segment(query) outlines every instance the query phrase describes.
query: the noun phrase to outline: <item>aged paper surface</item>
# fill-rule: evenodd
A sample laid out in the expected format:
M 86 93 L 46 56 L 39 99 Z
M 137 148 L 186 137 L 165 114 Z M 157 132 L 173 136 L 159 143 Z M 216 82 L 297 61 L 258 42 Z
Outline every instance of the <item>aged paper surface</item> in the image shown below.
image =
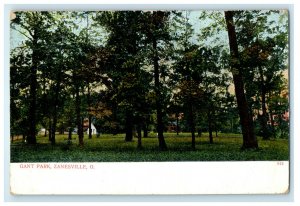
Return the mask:
M 86 195 L 93 194 L 122 195 L 177 194 L 284 194 L 289 192 L 289 161 L 254 161 L 202 162 L 137 162 L 125 163 L 121 162 L 101 163 L 92 162 L 70 163 L 51 163 L 43 162 L 35 163 L 27 162 L 10 164 L 10 187 L 11 194 L 18 195 L 53 194 L 57 195 L 66 194 Z M 15 18 L 12 14 L 11 18 Z
M 79 195 L 98 194 L 112 194 L 116 195 L 127 194 L 190 194 L 283 194 L 289 192 L 289 161 L 260 161 L 258 162 L 186 162 L 182 163 L 176 162 L 158 163 L 11 163 L 11 172 L 10 176 L 11 186 L 11 193 L 17 195 L 52 194 L 75 194 Z

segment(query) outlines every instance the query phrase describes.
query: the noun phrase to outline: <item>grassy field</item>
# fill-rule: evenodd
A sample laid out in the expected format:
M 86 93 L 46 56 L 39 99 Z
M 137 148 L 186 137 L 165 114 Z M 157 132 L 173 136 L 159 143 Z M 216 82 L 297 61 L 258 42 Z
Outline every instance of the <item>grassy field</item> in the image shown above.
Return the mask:
M 34 146 L 25 145 L 21 140 L 14 141 L 11 145 L 11 162 L 126 162 L 131 161 L 135 162 L 148 161 L 242 161 L 265 160 L 289 160 L 289 144 L 288 140 L 280 139 L 265 141 L 259 138 L 259 149 L 255 150 L 250 150 L 244 151 L 240 149 L 242 144 L 242 137 L 238 134 L 219 134 L 219 136 L 214 138 L 214 143 L 210 144 L 208 140 L 208 135 L 204 133 L 201 137 L 196 137 L 196 151 L 191 150 L 191 138 L 189 133 L 182 133 L 178 136 L 174 133 L 165 133 L 165 139 L 168 147 L 168 151 L 158 151 L 158 141 L 154 133 L 150 133 L 149 138 L 142 138 L 143 149 L 137 150 L 137 139 L 131 142 L 124 142 L 124 134 L 114 135 L 101 135 L 98 139 L 95 135 L 91 140 L 86 135 L 84 138 L 84 147 L 79 147 L 77 136 L 73 135 L 72 145 L 67 145 L 67 135 L 57 135 L 57 144 L 53 146 L 48 142 L 48 137 L 37 137 L 38 144 Z

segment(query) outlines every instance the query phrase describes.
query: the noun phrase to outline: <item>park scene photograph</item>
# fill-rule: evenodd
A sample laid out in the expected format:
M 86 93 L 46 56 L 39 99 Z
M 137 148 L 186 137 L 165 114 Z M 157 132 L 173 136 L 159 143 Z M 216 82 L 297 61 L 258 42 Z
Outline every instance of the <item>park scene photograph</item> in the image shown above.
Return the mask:
M 10 72 L 10 138 L 10 159 L 11 163 L 32 162 L 162 162 L 185 161 L 288 161 L 290 155 L 289 110 L 289 10 L 138 10 L 108 11 L 11 11 L 10 16 Z

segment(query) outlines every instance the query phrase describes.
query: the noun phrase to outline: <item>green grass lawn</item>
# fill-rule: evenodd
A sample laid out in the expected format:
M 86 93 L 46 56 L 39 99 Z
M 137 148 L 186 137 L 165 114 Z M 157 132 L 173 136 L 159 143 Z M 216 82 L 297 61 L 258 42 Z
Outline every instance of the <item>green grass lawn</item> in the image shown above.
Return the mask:
M 201 137 L 196 137 L 196 151 L 191 150 L 191 138 L 189 133 L 182 133 L 178 136 L 174 133 L 166 133 L 164 134 L 168 149 L 167 151 L 158 151 L 158 140 L 154 133 L 150 133 L 149 138 L 142 138 L 143 149 L 137 150 L 137 141 L 136 137 L 132 142 L 124 142 L 124 134 L 114 135 L 101 135 L 98 139 L 95 135 L 91 140 L 85 134 L 84 141 L 84 147 L 79 147 L 78 142 L 77 135 L 73 135 L 72 145 L 67 145 L 67 135 L 57 135 L 56 140 L 57 144 L 53 146 L 48 142 L 48 137 L 37 137 L 38 144 L 34 146 L 25 145 L 21 140 L 15 141 L 11 144 L 11 162 L 126 162 L 131 161 L 135 162 L 148 161 L 241 161 L 264 160 L 289 160 L 289 141 L 285 139 L 280 139 L 264 141 L 259 138 L 259 149 L 255 150 L 241 150 L 242 140 L 242 136 L 238 134 L 219 134 L 219 136 L 214 138 L 214 144 L 209 144 L 208 135 L 204 133 Z

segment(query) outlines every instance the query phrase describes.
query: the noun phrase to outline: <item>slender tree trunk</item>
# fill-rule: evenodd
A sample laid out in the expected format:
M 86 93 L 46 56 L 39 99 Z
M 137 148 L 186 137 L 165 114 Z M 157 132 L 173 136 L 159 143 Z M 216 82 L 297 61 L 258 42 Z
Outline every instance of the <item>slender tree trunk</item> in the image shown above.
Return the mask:
M 192 138 L 192 144 L 191 146 L 194 151 L 196 149 L 195 144 L 195 123 L 194 116 L 193 105 L 190 98 L 189 99 L 189 121 L 190 127 Z
M 56 128 L 57 120 L 57 116 L 58 115 L 54 114 L 52 127 L 51 138 L 51 144 L 54 145 L 55 145 L 56 142 L 55 137 Z
M 238 47 L 235 28 L 233 18 L 234 11 L 225 11 L 225 16 L 228 32 L 229 42 L 231 57 L 231 67 L 233 78 L 235 89 L 235 91 L 239 113 L 243 136 L 243 142 L 242 149 L 254 148 L 258 148 L 258 145 L 256 137 L 254 133 L 254 129 L 252 116 L 250 116 L 248 103 L 247 103 L 244 91 L 244 85 L 243 80 L 242 71 L 239 64 L 239 60 Z
M 180 114 L 176 113 L 176 132 L 178 136 L 179 134 L 179 115 Z
M 166 150 L 167 148 L 163 133 L 164 128 L 163 119 L 162 107 L 161 100 L 160 88 L 159 71 L 159 65 L 158 61 L 159 61 L 157 49 L 157 42 L 155 38 L 153 36 L 152 43 L 154 54 L 153 60 L 154 68 L 154 76 L 155 84 L 156 102 L 157 122 L 157 131 L 158 135 L 159 145 L 160 150 Z
M 52 145 L 55 145 L 56 142 L 55 135 L 57 124 L 57 112 L 58 114 L 57 110 L 59 102 L 59 95 L 61 80 L 61 75 L 59 72 L 56 79 L 57 79 L 57 81 L 55 87 L 54 106 L 53 104 L 54 111 L 53 109 L 53 117 L 52 132 L 51 141 Z
M 68 144 L 70 145 L 72 142 L 72 133 L 73 129 L 71 126 L 68 131 Z
M 138 139 L 138 143 L 137 147 L 138 149 L 142 149 L 142 136 L 141 132 L 142 134 L 141 130 L 141 126 L 139 122 L 137 125 L 137 130 L 138 136 L 137 134 Z
M 133 140 L 133 119 L 132 115 L 130 111 L 129 110 L 126 114 L 126 132 L 125 141 L 128 142 Z
M 92 129 L 91 125 L 92 123 L 92 119 L 91 115 L 88 115 L 89 123 L 89 139 L 92 139 Z
M 74 128 L 70 127 L 68 133 L 68 140 L 71 140 L 72 138 L 72 133 L 73 129 Z
M 81 117 L 81 132 L 82 140 L 83 141 L 84 136 L 84 117 Z M 84 143 L 82 142 L 82 144 Z
M 213 142 L 213 134 L 212 136 L 213 131 L 211 127 L 209 127 L 209 141 L 211 145 Z
M 198 132 L 198 137 L 201 137 L 202 135 L 202 131 L 200 127 L 197 132 Z
M 194 116 L 192 106 L 191 107 L 191 115 L 190 113 L 191 117 L 190 116 L 191 120 L 191 127 L 192 141 L 192 149 L 194 150 L 196 149 L 195 140 L 195 129 Z
M 191 132 L 192 138 L 192 148 L 193 150 L 197 149 L 195 147 L 195 127 L 193 105 L 191 94 L 190 93 L 188 99 L 189 115 L 189 124 Z M 192 84 L 191 77 L 192 76 L 188 75 L 187 79 L 189 86 L 189 88 L 192 88 Z M 189 71 L 189 63 L 186 59 L 186 70 Z
M 33 47 L 32 60 L 32 64 L 30 70 L 30 90 L 29 109 L 29 134 L 27 138 L 27 143 L 30 144 L 36 144 L 36 112 L 37 108 L 36 104 L 37 86 L 37 74 L 38 58 L 38 54 L 36 50 L 37 44 L 37 39 L 34 35 L 33 43 Z
M 79 145 L 82 146 L 84 145 L 83 138 L 83 130 L 82 126 L 81 111 L 80 106 L 81 108 L 81 101 L 79 91 L 79 87 L 80 86 L 76 85 L 76 92 L 75 103 L 76 117 L 76 121 L 78 132 Z
M 214 120 L 214 125 L 215 133 L 215 137 L 218 137 L 218 130 L 217 117 L 215 117 Z
M 101 133 L 100 134 L 101 129 L 98 125 L 96 129 L 98 130 L 97 131 L 96 137 L 99 138 Z
M 213 133 L 212 123 L 211 112 L 208 112 L 207 116 L 208 114 L 208 123 L 209 137 L 209 141 L 212 145 L 213 141 L 213 137 L 212 133 Z
M 49 119 L 49 132 L 48 137 L 50 142 L 51 142 L 52 136 L 52 122 L 50 117 Z
M 262 135 L 264 140 L 269 140 L 270 138 L 270 137 L 267 125 L 268 116 L 266 106 L 266 90 L 264 82 L 263 71 L 261 67 L 259 67 L 260 78 L 261 88 L 261 100 L 262 114 L 261 119 Z
M 88 136 L 89 134 L 89 139 L 92 139 L 92 131 L 91 127 L 92 121 L 92 117 L 90 113 L 91 102 L 90 93 L 90 86 L 88 83 L 88 94 L 87 98 L 88 106 L 88 118 L 89 122 L 88 129 L 89 133 Z
M 271 123 L 272 131 L 273 138 L 276 138 L 275 124 L 273 116 L 274 116 L 273 112 L 271 110 L 270 113 L 270 119 Z
M 146 122 L 143 124 L 143 137 L 147 138 L 148 136 L 148 126 Z
M 112 104 L 112 120 L 113 122 L 117 122 L 117 112 L 118 114 L 117 106 L 117 102 L 114 101 Z M 117 127 L 112 128 L 112 131 L 113 135 L 117 135 L 118 133 L 118 125 L 115 126 Z M 112 89 L 115 90 L 116 94 L 117 93 L 116 89 Z
M 47 128 L 45 127 L 44 137 L 48 136 L 47 135 Z

